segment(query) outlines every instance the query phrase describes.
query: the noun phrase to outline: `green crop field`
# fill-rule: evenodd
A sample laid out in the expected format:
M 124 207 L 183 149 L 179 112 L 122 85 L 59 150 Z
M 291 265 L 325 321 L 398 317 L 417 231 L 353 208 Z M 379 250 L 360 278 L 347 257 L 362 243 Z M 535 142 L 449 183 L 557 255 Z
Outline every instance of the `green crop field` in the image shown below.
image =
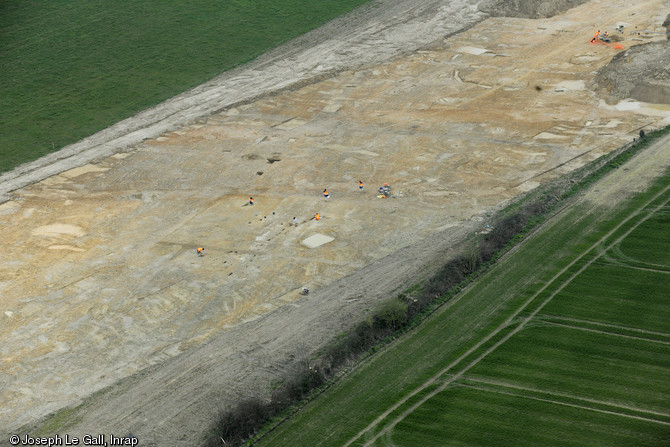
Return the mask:
M 455 386 L 433 397 L 398 424 L 392 435 L 384 437 L 377 444 L 404 446 L 442 446 L 449 445 L 472 446 L 504 446 L 517 447 L 522 445 L 553 446 L 659 446 L 663 437 L 663 428 L 652 422 L 626 418 L 618 415 L 582 408 L 578 405 L 560 404 L 550 398 L 495 389 L 473 388 L 466 384 Z
M 257 445 L 432 446 L 457 445 L 670 446 L 670 264 L 669 251 L 670 171 L 645 192 L 622 200 L 618 207 L 572 206 L 562 212 L 416 329 L 371 358 L 288 420 L 263 436 Z
M 7 0 L 0 2 L 0 119 L 0 172 L 65 146 L 199 84 L 224 71 L 243 63 L 364 3 L 369 0 L 262 0 L 188 1 L 165 0 L 123 1 Z
M 670 211 L 666 210 L 661 210 L 641 225 L 620 244 L 613 252 L 611 256 L 615 258 L 621 258 L 628 265 L 645 267 L 644 263 L 649 264 L 655 269 L 668 271 L 670 264 L 670 237 L 668 237 L 668 225 L 670 225 Z

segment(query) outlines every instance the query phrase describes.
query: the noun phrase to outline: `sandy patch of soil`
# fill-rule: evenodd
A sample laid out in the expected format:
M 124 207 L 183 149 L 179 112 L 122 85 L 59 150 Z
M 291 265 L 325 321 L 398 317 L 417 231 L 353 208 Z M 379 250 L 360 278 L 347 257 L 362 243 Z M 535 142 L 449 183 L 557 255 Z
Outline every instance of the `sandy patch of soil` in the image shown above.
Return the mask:
M 37 227 L 30 232 L 34 236 L 48 236 L 71 235 L 77 237 L 82 237 L 85 233 L 82 228 L 75 225 L 58 223 Z

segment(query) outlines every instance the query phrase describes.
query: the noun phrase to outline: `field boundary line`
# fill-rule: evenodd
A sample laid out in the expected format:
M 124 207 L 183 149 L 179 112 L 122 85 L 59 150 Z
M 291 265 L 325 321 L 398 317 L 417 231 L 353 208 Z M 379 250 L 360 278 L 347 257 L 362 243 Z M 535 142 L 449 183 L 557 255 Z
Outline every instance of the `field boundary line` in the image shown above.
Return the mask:
M 666 186 L 633 211 L 624 219 L 580 254 L 572 261 L 560 270 L 498 327 L 446 367 L 393 405 L 343 445 L 343 447 L 347 447 L 373 428 L 410 399 L 432 384 L 441 376 L 469 356 L 505 328 L 544 291 L 566 272 L 619 230 L 622 226 L 641 213 L 650 205 L 669 190 L 670 186 Z M 615 240 L 561 284 L 547 299 L 512 331 L 478 357 L 438 388 L 424 397 L 418 402 L 404 412 L 363 445 L 369 446 L 429 399 L 445 389 L 455 380 L 461 377 L 490 353 L 522 329 L 529 320 L 539 313 L 544 306 L 576 277 L 603 255 L 613 246 L 618 243 L 668 202 L 670 198 L 664 201 L 636 223 L 621 236 Z
M 592 411 L 633 419 L 670 426 L 670 422 L 662 421 L 655 419 L 629 414 L 592 407 L 565 402 L 559 400 L 544 398 L 502 390 L 476 386 L 465 384 L 459 384 L 460 386 L 481 391 L 491 392 L 501 394 L 518 397 L 560 405 Z M 577 400 L 583 400 L 579 398 L 574 398 Z
M 593 325 L 631 331 L 645 334 L 656 335 L 664 337 L 670 338 L 670 334 L 668 333 L 653 331 L 637 328 L 605 323 L 589 320 L 580 319 L 568 317 L 559 316 L 547 314 L 541 314 L 537 317 L 543 321 L 550 320 L 561 320 L 574 322 L 579 323 L 584 323 Z

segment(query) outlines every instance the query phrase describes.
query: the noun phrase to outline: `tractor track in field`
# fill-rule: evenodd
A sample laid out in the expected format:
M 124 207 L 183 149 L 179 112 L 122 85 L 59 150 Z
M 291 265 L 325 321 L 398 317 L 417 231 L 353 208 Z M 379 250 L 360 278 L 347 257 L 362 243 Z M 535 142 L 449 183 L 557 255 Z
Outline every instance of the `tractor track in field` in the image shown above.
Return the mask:
M 567 317 L 545 314 L 541 314 L 540 317 L 543 321 L 550 320 L 546 322 L 551 323 L 551 320 L 557 320 L 578 323 L 585 323 L 590 325 L 616 329 L 651 335 L 662 336 L 660 337 L 670 338 L 670 334 L 661 332 L 645 330 L 643 329 L 612 324 L 604 323 L 600 322 Z M 572 327 L 582 327 L 580 326 L 569 326 Z M 605 332 L 606 333 L 612 333 L 610 332 Z
M 589 332 L 623 338 L 635 340 L 644 341 L 652 343 L 657 343 L 666 345 L 670 345 L 670 341 L 657 340 L 636 336 L 634 336 L 595 329 L 572 325 L 565 323 L 546 321 L 546 320 L 542 322 L 547 325 L 561 327 Z
M 579 408 L 592 411 L 597 411 L 609 414 L 632 418 L 665 425 L 670 425 L 670 422 L 662 421 L 656 419 L 600 409 L 592 406 L 574 404 L 557 399 L 543 399 L 535 396 L 519 393 L 486 387 L 485 385 L 489 385 L 516 390 L 548 395 L 558 398 L 571 399 L 603 406 L 615 407 L 620 409 L 638 413 L 645 413 L 651 415 L 665 417 L 670 417 L 670 414 L 622 404 L 581 397 L 567 394 L 535 389 L 499 381 L 468 377 L 463 377 L 462 380 L 483 384 L 485 386 L 478 386 L 459 383 L 462 386 L 483 391 L 493 392 L 542 401 Z

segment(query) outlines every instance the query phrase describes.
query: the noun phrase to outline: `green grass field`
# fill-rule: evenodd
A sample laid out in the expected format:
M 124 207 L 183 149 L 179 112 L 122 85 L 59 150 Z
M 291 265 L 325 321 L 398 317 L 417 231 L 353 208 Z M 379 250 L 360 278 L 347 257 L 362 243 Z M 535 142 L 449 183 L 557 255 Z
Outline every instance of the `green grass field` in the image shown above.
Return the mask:
M 556 217 L 415 330 L 377 354 L 300 411 L 294 417 L 263 437 L 257 445 L 443 446 L 448 445 L 573 445 L 577 446 L 608 445 L 670 446 L 670 266 L 668 259 L 670 192 L 670 171 L 647 191 L 622 202 L 619 207 L 601 208 L 590 205 L 573 206 Z
M 662 428 L 654 423 L 581 408 L 577 405 L 562 405 L 541 396 L 519 395 L 503 390 L 472 388 L 464 386 L 454 387 L 433 397 L 397 425 L 393 433 L 381 439 L 378 444 L 402 446 L 502 446 L 517 447 L 521 445 L 562 446 L 657 446 L 662 444 L 665 435 Z
M 635 266 L 644 263 L 651 264 L 651 267 L 658 270 L 670 271 L 670 237 L 667 237 L 670 223 L 670 210 L 665 209 L 658 212 L 651 218 L 645 222 L 628 237 L 613 251 L 612 256 L 622 258 L 625 262 L 625 264 Z
M 177 1 L 173 0 L 121 1 L 8 0 L 0 2 L 0 111 L 0 172 L 65 146 L 199 84 L 222 72 L 252 59 L 272 48 L 355 8 L 369 0 L 275 0 Z

